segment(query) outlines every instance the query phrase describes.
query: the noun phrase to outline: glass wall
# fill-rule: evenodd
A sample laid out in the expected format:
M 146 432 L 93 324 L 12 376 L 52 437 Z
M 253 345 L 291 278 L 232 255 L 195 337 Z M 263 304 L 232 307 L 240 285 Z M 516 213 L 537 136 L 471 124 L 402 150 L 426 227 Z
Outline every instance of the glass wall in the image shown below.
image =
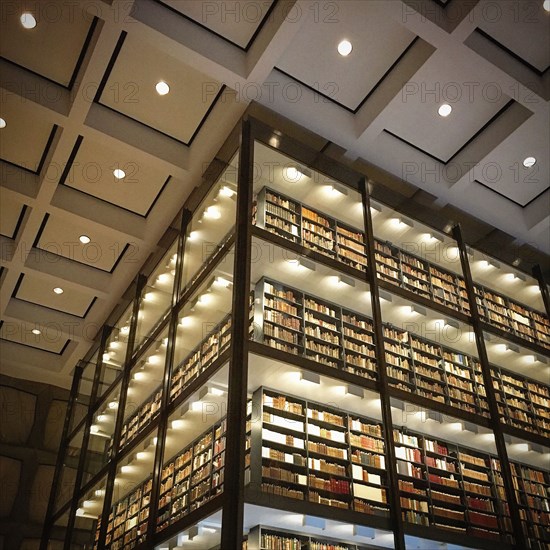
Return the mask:
M 145 340 L 163 320 L 166 316 L 171 306 L 176 270 L 178 239 L 176 239 L 150 276 L 141 294 L 140 306 L 138 316 L 134 350 L 138 349 Z
M 84 418 L 91 404 L 91 395 L 96 371 L 99 352 L 96 352 L 88 362 L 82 364 L 83 369 L 71 415 L 69 426 L 69 433 L 70 435 Z
M 54 512 L 58 511 L 71 500 L 75 485 L 79 459 L 81 453 L 86 451 L 83 447 L 84 427 L 83 425 L 71 436 L 66 445 L 64 452 L 63 462 L 58 483 L 56 490 L 56 494 L 54 506 Z
M 181 287 L 181 292 L 185 291 L 206 266 L 212 257 L 233 233 L 235 223 L 237 194 L 236 181 L 238 170 L 238 155 L 235 155 L 228 166 L 195 211 L 186 232 Z

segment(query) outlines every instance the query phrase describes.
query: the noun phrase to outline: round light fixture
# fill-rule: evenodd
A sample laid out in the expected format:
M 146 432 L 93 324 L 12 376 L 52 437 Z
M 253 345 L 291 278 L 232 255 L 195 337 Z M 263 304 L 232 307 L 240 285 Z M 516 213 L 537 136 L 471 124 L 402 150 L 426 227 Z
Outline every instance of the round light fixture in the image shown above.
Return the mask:
M 1 118 L 0 119 L 0 129 L 1 129 L 5 128 L 7 124 L 6 123 L 5 119 Z
M 85 235 L 81 235 L 79 238 L 79 240 L 82 244 L 86 244 L 90 243 L 91 240 L 89 236 Z
M 113 172 L 114 177 L 119 180 L 124 178 L 126 175 L 126 173 L 121 169 L 115 169 Z
M 165 82 L 164 81 L 160 81 L 155 85 L 156 90 L 159 95 L 163 96 L 169 93 L 170 89 L 169 85 Z
M 543 7 L 545 11 L 550 12 L 550 0 L 544 0 L 543 5 Z
M 41 333 L 40 329 L 34 328 L 31 332 L 36 335 L 40 335 Z
M 32 29 L 36 27 L 37 23 L 37 22 L 35 18 L 31 13 L 25 12 L 20 17 L 20 21 L 22 25 L 25 29 Z
M 451 105 L 447 104 L 443 104 L 439 107 L 438 112 L 438 114 L 443 117 L 447 117 L 452 111 L 452 109 Z
M 342 40 L 338 45 L 337 49 L 339 54 L 344 57 L 348 56 L 351 52 L 353 48 L 353 47 L 350 41 L 346 40 Z
M 60 287 L 55 287 L 53 290 L 53 292 L 59 295 L 63 293 L 65 291 Z
M 536 161 L 537 160 L 533 157 L 528 157 L 524 159 L 523 163 L 524 167 L 529 168 L 535 165 Z

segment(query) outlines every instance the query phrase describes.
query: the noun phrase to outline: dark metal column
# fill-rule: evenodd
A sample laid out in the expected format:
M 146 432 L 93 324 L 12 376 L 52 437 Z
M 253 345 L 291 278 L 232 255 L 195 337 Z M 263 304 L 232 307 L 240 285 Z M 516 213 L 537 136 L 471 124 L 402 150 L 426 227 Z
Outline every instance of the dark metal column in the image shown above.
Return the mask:
M 112 453 L 108 470 L 105 490 L 103 510 L 101 515 L 102 519 L 100 528 L 98 549 L 103 550 L 105 547 L 105 541 L 111 502 L 114 490 L 114 483 L 117 464 L 114 459 L 117 451 L 120 447 L 120 440 L 124 417 L 124 411 L 126 404 L 128 386 L 130 381 L 131 361 L 137 328 L 137 323 L 142 291 L 146 283 L 146 277 L 140 273 L 136 280 L 136 294 L 134 299 L 132 317 L 124 366 L 121 383 L 115 428 L 113 435 Z
M 362 199 L 365 230 L 368 266 L 367 273 L 367 280 L 370 286 L 372 312 L 374 323 L 374 332 L 378 366 L 379 388 L 383 426 L 383 432 L 385 447 L 385 454 L 388 462 L 387 469 L 389 485 L 388 492 L 391 518 L 394 535 L 395 550 L 405 550 L 405 542 L 396 463 L 395 447 L 393 436 L 393 426 L 390 399 L 388 389 L 387 367 L 385 357 L 383 322 L 380 301 L 378 282 L 376 274 L 375 248 L 372 219 L 370 209 L 370 198 L 368 190 L 368 184 L 364 179 L 360 186 Z
M 75 367 L 70 394 L 60 442 L 60 446 L 58 451 L 52 484 L 42 534 L 40 546 L 40 550 L 47 550 L 48 543 L 52 525 L 52 519 L 57 493 L 58 485 L 60 480 L 65 454 L 67 447 L 67 438 L 73 411 L 77 398 L 80 382 L 84 369 L 81 362 Z
M 182 214 L 181 233 L 178 239 L 176 270 L 171 306 L 168 337 L 163 384 L 163 390 L 161 402 L 153 471 L 153 478 L 147 530 L 147 540 L 151 543 L 155 536 L 156 532 L 159 497 L 159 491 L 164 457 L 165 443 L 168 426 L 168 407 L 170 400 L 170 389 L 178 321 L 178 311 L 175 310 L 175 306 L 178 301 L 182 272 L 186 235 L 186 230 L 192 218 L 192 213 L 188 210 L 184 210 Z
M 248 344 L 249 302 L 251 262 L 251 224 L 253 161 L 253 145 L 250 120 L 245 119 L 242 124 L 240 147 L 237 202 L 232 315 L 231 353 L 229 370 L 228 393 L 228 417 L 226 437 L 224 493 L 221 540 L 221 549 L 237 549 L 242 548 L 244 507 L 244 474 L 246 427 L 246 410 L 248 363 Z
M 543 300 L 546 311 L 547 316 L 550 317 L 550 299 L 549 294 L 548 287 L 545 282 L 541 267 L 538 264 L 533 267 L 532 272 L 533 275 L 537 280 Z
M 467 252 L 460 225 L 454 225 L 453 230 L 453 236 L 458 246 L 463 273 L 466 284 L 466 289 L 469 301 L 472 321 L 476 342 L 490 413 L 490 425 L 494 435 L 495 443 L 500 462 L 503 481 L 514 533 L 515 543 L 514 549 L 527 550 L 528 546 L 523 535 L 521 519 L 519 513 L 505 440 L 499 418 L 498 404 L 494 390 L 490 368 L 490 364 L 485 344 L 481 322 L 477 307 L 476 298 Z

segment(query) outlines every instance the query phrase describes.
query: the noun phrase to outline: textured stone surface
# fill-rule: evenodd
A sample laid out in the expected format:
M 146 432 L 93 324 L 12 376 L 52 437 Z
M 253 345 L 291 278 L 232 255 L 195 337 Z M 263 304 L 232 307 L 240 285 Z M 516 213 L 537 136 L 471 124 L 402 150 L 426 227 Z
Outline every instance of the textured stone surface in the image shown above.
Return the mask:
M 57 450 L 59 447 L 64 423 L 67 410 L 67 403 L 63 401 L 53 400 L 50 405 L 45 425 L 43 443 L 45 448 L 49 450 Z
M 20 550 L 38 550 L 40 545 L 40 540 L 38 539 L 24 539 L 20 547 Z
M 36 522 L 40 523 L 44 521 L 55 468 L 52 466 L 41 465 L 37 468 L 32 487 L 29 502 L 29 519 Z
M 36 397 L 29 393 L 5 386 L 0 386 L 0 441 L 4 443 L 17 444 L 23 444 L 27 441 L 34 423 L 35 417 L 35 413 Z
M 4 456 L 0 456 L 0 484 L 2 488 L 0 502 L 0 517 L 4 518 L 9 517 L 18 491 L 22 462 Z

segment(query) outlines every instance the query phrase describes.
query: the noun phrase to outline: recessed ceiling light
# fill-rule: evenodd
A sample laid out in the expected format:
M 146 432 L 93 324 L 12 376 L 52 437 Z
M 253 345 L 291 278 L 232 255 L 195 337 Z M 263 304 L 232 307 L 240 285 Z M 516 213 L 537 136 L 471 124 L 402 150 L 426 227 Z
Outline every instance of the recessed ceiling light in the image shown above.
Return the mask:
M 337 50 L 338 48 L 338 53 L 342 56 L 348 56 L 351 52 L 353 48 L 353 47 L 350 41 L 346 40 L 342 40 L 338 45 Z
M 36 335 L 40 335 L 41 333 L 41 331 L 39 329 L 35 328 L 34 330 L 33 328 L 31 332 Z
M 528 157 L 524 159 L 523 163 L 524 167 L 525 167 L 529 168 L 535 165 L 536 161 L 537 160 L 533 157 Z
M 0 129 L 5 128 L 7 124 L 6 123 L 5 119 L 1 118 L 0 119 Z
M 163 81 L 159 81 L 156 85 L 155 87 L 158 94 L 162 96 L 168 94 L 170 90 L 170 89 L 169 85 L 165 82 Z
M 452 109 L 451 105 L 447 104 L 443 104 L 439 107 L 438 112 L 438 114 L 443 117 L 446 117 L 451 113 Z
M 63 293 L 65 291 L 60 287 L 55 287 L 53 290 L 54 293 L 59 294 L 59 295 Z
M 82 244 L 86 244 L 90 243 L 91 240 L 89 236 L 85 235 L 81 235 L 79 238 L 79 239 Z
M 25 12 L 20 17 L 20 21 L 22 25 L 25 29 L 32 29 L 36 27 L 37 23 L 35 18 L 31 13 Z
M 218 207 L 216 206 L 209 206 L 205 211 L 204 213 L 205 217 L 212 219 L 217 219 L 221 218 L 221 213 Z
M 125 177 L 126 173 L 121 169 L 115 169 L 113 172 L 115 178 L 118 179 L 122 179 Z
M 550 0 L 544 0 L 543 5 L 543 7 L 545 11 L 550 12 Z

